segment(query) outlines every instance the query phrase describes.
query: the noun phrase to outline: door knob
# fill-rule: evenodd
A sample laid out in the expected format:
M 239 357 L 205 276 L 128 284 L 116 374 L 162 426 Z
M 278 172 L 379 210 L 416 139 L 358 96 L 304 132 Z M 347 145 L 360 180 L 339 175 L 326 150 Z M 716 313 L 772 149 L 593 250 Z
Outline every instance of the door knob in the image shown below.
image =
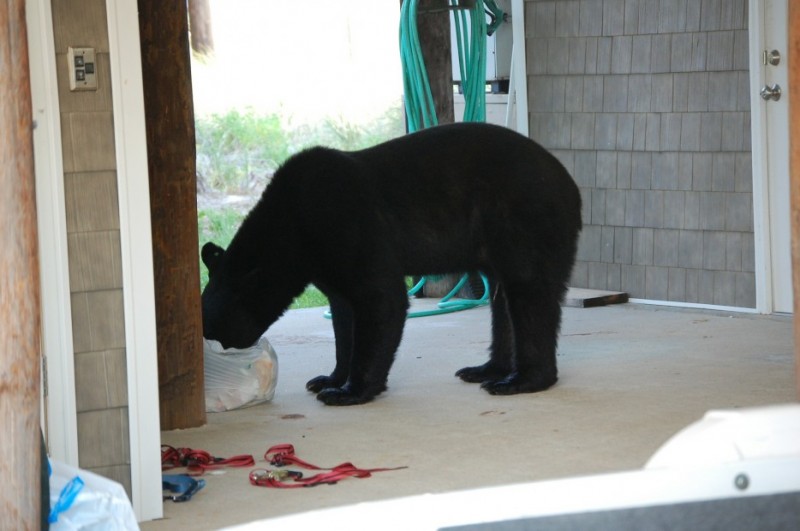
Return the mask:
M 781 87 L 777 83 L 770 86 L 766 85 L 760 90 L 760 95 L 764 100 L 769 101 L 769 100 L 778 101 L 781 96 Z

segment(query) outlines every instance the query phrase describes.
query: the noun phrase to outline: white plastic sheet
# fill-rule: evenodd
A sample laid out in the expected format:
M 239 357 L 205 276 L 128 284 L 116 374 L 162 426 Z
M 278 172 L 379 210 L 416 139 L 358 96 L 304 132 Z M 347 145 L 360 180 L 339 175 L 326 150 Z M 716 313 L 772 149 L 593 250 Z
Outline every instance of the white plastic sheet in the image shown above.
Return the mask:
M 50 523 L 50 529 L 56 531 L 90 530 L 117 531 L 140 530 L 130 501 L 122 485 L 105 477 L 50 459 L 51 468 L 50 483 L 50 507 L 60 507 L 61 511 L 53 516 L 57 520 Z M 59 505 L 59 498 L 65 486 L 76 478 L 80 478 L 73 485 L 74 497 L 65 503 L 63 498 Z
M 223 349 L 218 341 L 204 339 L 204 355 L 205 393 L 206 411 L 211 412 L 222 412 L 263 403 L 272 399 L 277 385 L 278 365 L 277 355 L 266 338 L 262 337 L 254 346 L 246 349 Z

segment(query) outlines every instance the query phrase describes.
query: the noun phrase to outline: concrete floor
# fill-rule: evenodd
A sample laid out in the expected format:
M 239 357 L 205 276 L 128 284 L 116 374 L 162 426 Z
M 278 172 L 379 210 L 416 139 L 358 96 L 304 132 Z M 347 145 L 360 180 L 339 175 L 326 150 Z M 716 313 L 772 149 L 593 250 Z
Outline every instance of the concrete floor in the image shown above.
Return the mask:
M 163 444 L 201 449 L 222 457 L 245 453 L 255 455 L 258 467 L 265 466 L 262 455 L 271 444 L 293 443 L 300 458 L 325 467 L 349 461 L 362 468 L 408 466 L 405 470 L 378 473 L 367 479 L 348 479 L 333 486 L 283 490 L 254 487 L 248 481 L 249 467 L 205 475 L 206 487 L 187 503 L 164 502 L 164 519 L 142 524 L 143 530 L 212 529 L 267 518 L 360 502 L 640 468 L 666 440 L 709 410 L 795 402 L 791 318 L 785 317 L 671 308 L 638 304 L 624 304 L 599 308 L 565 308 L 559 351 L 560 383 L 544 393 L 497 398 L 452 376 L 459 367 L 483 363 L 490 340 L 489 308 L 409 320 L 389 381 L 389 390 L 371 404 L 344 408 L 326 407 L 303 388 L 307 379 L 332 370 L 334 341 L 330 323 L 318 309 L 290 311 L 266 334 L 281 359 L 277 392 L 271 403 L 237 411 L 209 415 L 206 427 L 162 433 Z

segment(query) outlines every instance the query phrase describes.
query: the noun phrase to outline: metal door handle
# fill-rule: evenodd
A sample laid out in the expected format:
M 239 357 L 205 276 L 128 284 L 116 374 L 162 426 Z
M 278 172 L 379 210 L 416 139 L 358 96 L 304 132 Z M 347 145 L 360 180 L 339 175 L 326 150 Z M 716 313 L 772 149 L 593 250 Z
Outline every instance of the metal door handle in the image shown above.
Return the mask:
M 770 86 L 766 85 L 760 90 L 760 95 L 764 100 L 769 101 L 769 100 L 778 101 L 781 96 L 781 87 L 777 83 Z

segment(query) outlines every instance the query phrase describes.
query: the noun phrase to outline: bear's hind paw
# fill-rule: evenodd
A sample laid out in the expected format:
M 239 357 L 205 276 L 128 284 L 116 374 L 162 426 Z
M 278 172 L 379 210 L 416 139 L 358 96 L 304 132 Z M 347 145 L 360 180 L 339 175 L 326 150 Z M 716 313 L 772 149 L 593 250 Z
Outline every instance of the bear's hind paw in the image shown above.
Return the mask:
M 365 390 L 361 392 L 354 391 L 348 383 L 343 386 L 324 389 L 317 394 L 317 399 L 329 406 L 345 406 L 362 404 L 372 401 L 377 395 L 386 390 L 385 384 L 373 390 Z

